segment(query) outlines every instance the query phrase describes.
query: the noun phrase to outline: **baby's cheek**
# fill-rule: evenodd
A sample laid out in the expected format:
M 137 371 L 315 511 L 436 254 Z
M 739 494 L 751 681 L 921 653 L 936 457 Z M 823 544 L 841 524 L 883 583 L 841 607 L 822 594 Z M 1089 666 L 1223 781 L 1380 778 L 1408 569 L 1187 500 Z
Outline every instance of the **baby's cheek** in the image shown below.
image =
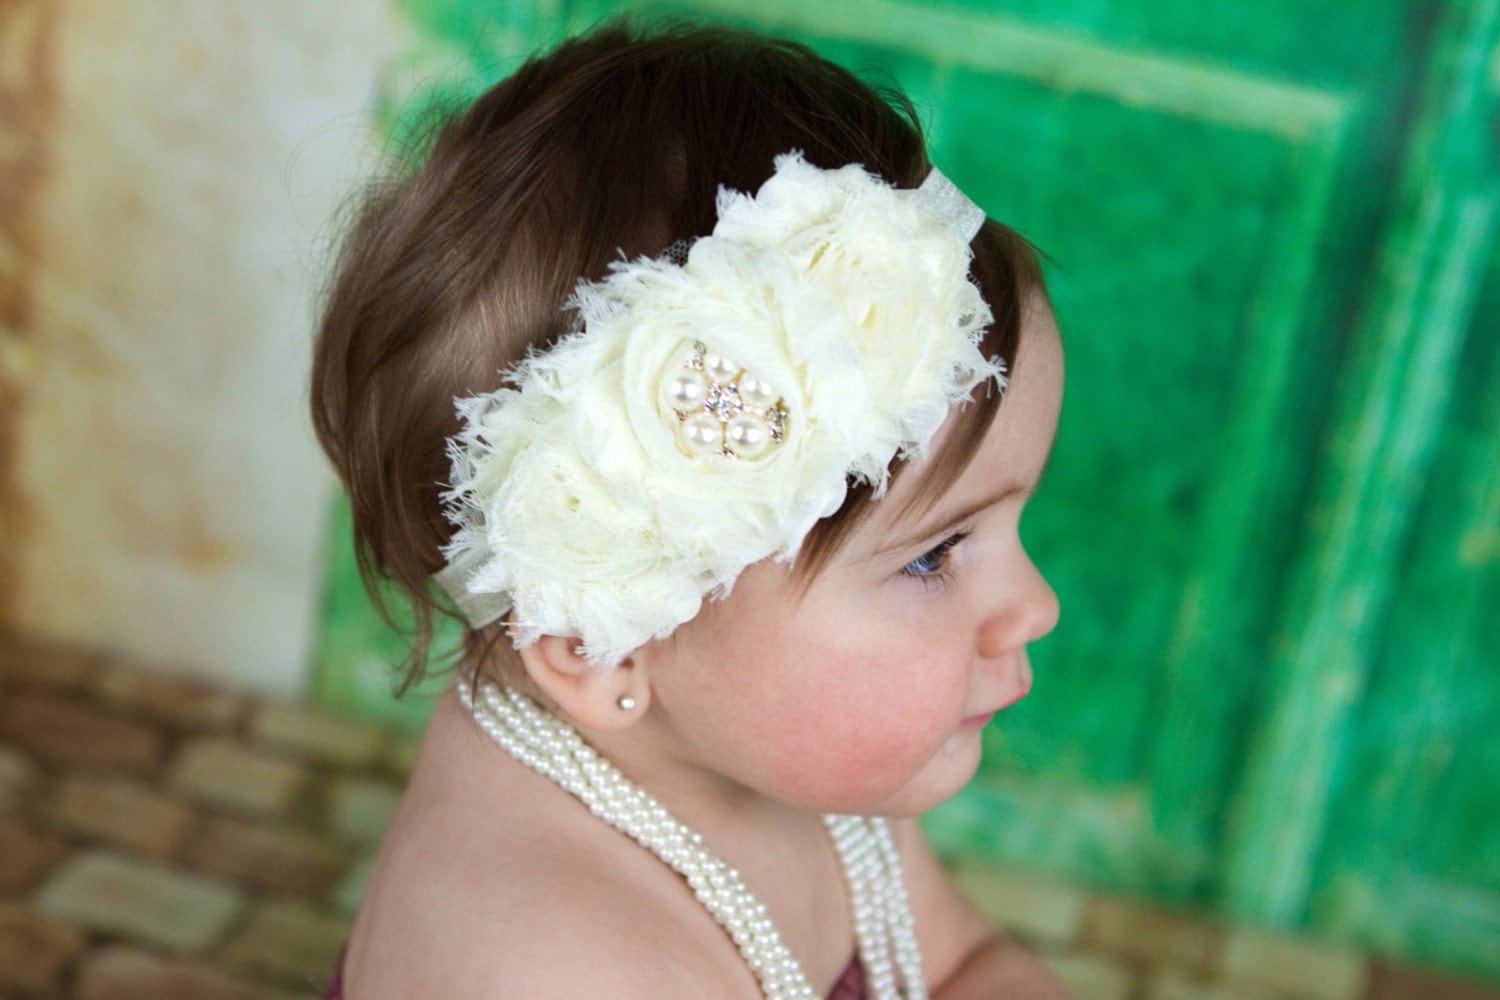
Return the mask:
M 865 713 L 853 707 L 836 719 L 829 719 L 822 731 L 785 734 L 782 744 L 786 752 L 775 757 L 776 781 L 785 791 L 785 798 L 805 807 L 825 811 L 864 811 L 887 799 L 914 776 L 941 748 L 950 733 L 944 725 L 916 714 L 889 711 Z

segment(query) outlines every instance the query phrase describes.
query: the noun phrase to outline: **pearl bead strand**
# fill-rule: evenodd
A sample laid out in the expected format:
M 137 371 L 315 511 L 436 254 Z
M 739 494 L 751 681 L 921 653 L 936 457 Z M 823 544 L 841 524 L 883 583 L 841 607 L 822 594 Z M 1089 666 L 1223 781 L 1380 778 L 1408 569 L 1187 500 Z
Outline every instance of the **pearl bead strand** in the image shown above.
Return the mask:
M 801 967 L 781 939 L 764 905 L 746 888 L 738 872 L 707 847 L 701 836 L 674 818 L 661 804 L 585 743 L 573 727 L 519 692 L 488 682 L 464 678 L 458 686 L 460 697 L 480 728 L 509 753 L 578 798 L 600 819 L 640 843 L 681 875 L 710 915 L 727 931 L 769 1000 L 818 1000 Z M 885 821 L 874 818 L 830 815 L 824 818 L 848 881 L 860 958 L 871 995 L 878 1000 L 925 1000 L 926 992 L 914 930 L 897 851 Z

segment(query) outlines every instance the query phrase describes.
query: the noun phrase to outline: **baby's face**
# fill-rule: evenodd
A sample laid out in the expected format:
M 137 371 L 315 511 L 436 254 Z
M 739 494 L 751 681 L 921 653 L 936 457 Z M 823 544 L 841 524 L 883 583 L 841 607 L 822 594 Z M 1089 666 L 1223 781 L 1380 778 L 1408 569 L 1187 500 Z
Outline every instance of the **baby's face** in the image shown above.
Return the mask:
M 980 731 L 994 713 L 1024 696 L 1032 684 L 1026 645 L 1052 630 L 1059 614 L 1056 597 L 1023 548 L 1018 533 L 1021 514 L 1042 473 L 1055 433 L 1062 394 L 1063 360 L 1055 322 L 1048 307 L 1037 301 L 1024 323 L 1014 379 L 979 451 L 958 481 L 932 504 L 902 514 L 906 499 L 922 479 L 922 469 L 909 469 L 806 590 L 786 565 L 767 560 L 745 569 L 727 600 L 711 602 L 669 640 L 647 647 L 653 704 L 668 719 L 685 761 L 723 779 L 811 810 L 914 815 L 950 797 L 971 778 L 979 761 Z

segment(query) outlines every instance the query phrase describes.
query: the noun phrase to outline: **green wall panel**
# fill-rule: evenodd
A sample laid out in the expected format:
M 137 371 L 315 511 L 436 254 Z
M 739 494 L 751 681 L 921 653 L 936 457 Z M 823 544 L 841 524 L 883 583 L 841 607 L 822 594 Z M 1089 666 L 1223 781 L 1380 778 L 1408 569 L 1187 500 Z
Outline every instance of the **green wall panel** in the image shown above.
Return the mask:
M 1500 185 L 1492 125 L 1500 108 L 1493 69 L 1500 38 L 1500 3 L 1486 1 L 1446 5 L 1429 55 L 1371 291 L 1358 317 L 1311 505 L 1304 547 L 1293 564 L 1269 675 L 1270 695 L 1256 718 L 1229 825 L 1222 899 L 1232 911 L 1283 924 L 1313 921 L 1387 948 L 1395 941 L 1474 971 L 1500 975 L 1495 853 L 1447 846 L 1499 834 L 1493 749 L 1497 680 L 1495 638 L 1493 556 L 1482 555 L 1492 528 L 1497 427 L 1493 255 L 1500 218 Z M 1454 726 L 1472 731 L 1480 752 L 1459 758 L 1453 752 Z
M 880 3 L 861 5 L 873 10 L 907 5 L 1013 27 L 1019 33 L 1038 27 L 1098 39 L 1110 45 L 1190 57 L 1220 66 L 1248 69 L 1309 81 L 1374 83 L 1391 72 L 1396 57 L 1420 51 L 1411 45 L 1414 33 L 1418 38 L 1439 6 L 1422 0 L 1365 2 L 1342 0 L 1245 0 L 1207 5 L 1200 0 L 1051 0 L 934 0 L 906 5 Z
M 1479 973 L 1500 967 L 1500 733 L 1500 618 L 1500 355 L 1493 317 L 1500 316 L 1500 257 L 1493 255 L 1488 279 L 1459 369 L 1453 401 L 1439 438 L 1366 697 L 1357 709 L 1311 899 L 1314 919 L 1394 949 L 1415 929 L 1422 950 Z
M 1480 973 L 1500 965 L 1500 740 L 1500 437 L 1500 256 L 1491 249 L 1487 276 L 1467 329 L 1466 351 L 1456 360 L 1452 399 L 1439 433 L 1394 590 L 1368 692 L 1357 709 L 1313 892 L 1314 919 L 1394 949 L 1415 929 L 1423 950 Z M 1494 248 L 1494 216 L 1486 242 Z

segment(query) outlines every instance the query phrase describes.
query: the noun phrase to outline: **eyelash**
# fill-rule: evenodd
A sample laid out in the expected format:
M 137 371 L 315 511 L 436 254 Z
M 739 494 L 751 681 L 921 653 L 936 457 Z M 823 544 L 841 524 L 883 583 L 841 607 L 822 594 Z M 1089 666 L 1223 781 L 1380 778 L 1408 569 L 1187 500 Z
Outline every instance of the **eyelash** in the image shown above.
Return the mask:
M 927 586 L 939 586 L 952 577 L 952 570 L 949 564 L 952 550 L 969 536 L 969 531 L 962 531 L 954 534 L 933 548 L 905 565 L 901 571 L 902 575 L 917 580 Z M 924 564 L 935 558 L 938 564 L 932 569 L 922 569 L 918 564 Z

